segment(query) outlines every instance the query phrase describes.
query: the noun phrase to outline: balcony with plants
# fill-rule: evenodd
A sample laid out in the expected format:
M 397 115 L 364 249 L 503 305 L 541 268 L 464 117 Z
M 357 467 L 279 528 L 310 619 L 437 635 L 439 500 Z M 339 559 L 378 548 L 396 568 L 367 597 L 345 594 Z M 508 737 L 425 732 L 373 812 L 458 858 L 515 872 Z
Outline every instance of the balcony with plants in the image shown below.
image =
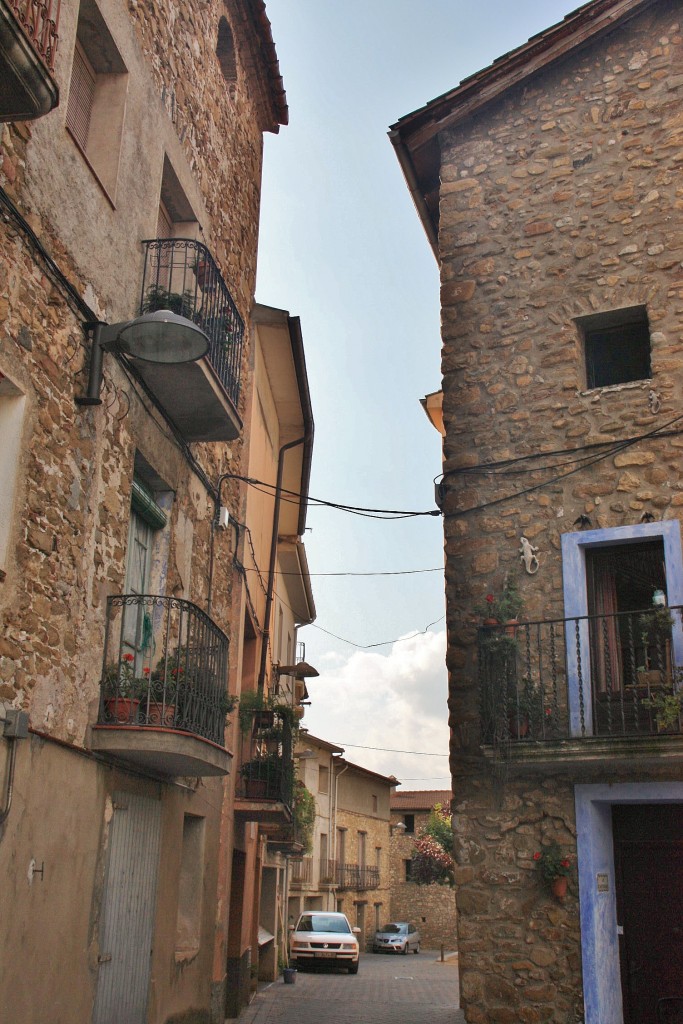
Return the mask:
M 191 239 L 161 238 L 144 241 L 144 264 L 139 311 L 140 315 L 165 309 L 192 321 L 208 336 L 208 353 L 196 362 L 173 364 L 130 358 L 133 365 L 187 441 L 230 441 L 239 436 L 242 426 L 238 411 L 241 386 L 241 371 L 244 324 L 215 260 L 205 244 Z
M 490 622 L 478 630 L 477 647 L 481 741 L 486 755 L 520 763 L 590 762 L 600 758 L 621 759 L 626 765 L 635 757 L 657 761 L 683 758 L 683 732 L 681 728 L 683 701 L 683 636 L 680 607 L 651 607 L 644 610 L 530 622 Z
M 275 830 L 291 825 L 293 818 L 294 792 L 294 768 L 293 751 L 295 720 L 292 707 L 266 701 L 262 695 L 257 692 L 243 694 L 240 699 L 239 718 L 239 770 L 235 796 L 235 814 L 247 820 L 257 821 L 263 826 L 269 825 Z M 285 839 L 289 842 L 291 837 L 287 835 Z
M 92 749 L 163 776 L 199 776 L 228 774 L 231 756 L 224 746 L 226 716 L 232 711 L 238 699 L 227 693 L 228 659 L 228 638 L 200 608 L 190 602 L 170 597 L 131 594 L 111 596 L 108 601 L 99 711 L 92 738 Z
M 54 65 L 58 39 L 60 7 L 60 0 L 0 0 L 0 74 L 3 84 L 0 94 L 0 122 L 35 119 L 49 113 L 59 102 L 59 91 L 54 75 Z

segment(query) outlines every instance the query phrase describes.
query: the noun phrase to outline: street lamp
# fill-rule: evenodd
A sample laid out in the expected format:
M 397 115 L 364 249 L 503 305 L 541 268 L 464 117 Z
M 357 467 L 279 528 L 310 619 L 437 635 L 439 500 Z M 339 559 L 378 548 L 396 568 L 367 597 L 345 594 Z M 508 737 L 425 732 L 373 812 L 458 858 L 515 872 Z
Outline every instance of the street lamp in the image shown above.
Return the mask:
M 194 322 L 169 310 L 158 310 L 128 321 L 109 325 L 100 321 L 83 323 L 86 334 L 92 334 L 92 345 L 88 385 L 86 394 L 75 399 L 78 404 L 88 406 L 101 404 L 100 396 L 103 372 L 103 352 L 113 352 L 158 364 L 179 364 L 197 361 L 207 353 L 209 346 L 209 338 Z

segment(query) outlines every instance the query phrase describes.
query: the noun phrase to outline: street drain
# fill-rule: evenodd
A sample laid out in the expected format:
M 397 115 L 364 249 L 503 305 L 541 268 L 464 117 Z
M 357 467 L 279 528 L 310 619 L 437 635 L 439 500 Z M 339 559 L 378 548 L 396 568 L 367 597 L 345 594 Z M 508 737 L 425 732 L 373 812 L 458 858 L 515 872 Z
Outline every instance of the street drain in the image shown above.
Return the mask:
M 414 980 L 414 976 L 396 976 L 395 975 L 394 980 Z

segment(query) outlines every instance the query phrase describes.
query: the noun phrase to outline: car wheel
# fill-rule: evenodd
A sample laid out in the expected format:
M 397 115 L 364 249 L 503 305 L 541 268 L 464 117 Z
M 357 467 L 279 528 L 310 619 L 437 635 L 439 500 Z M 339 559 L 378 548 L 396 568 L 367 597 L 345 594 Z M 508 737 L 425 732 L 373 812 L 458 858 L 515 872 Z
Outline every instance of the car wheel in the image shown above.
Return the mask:
M 348 966 L 348 973 L 351 974 L 356 974 L 358 973 L 359 965 L 359 961 L 356 961 L 356 962 Z
M 413 949 L 414 954 L 418 954 L 420 951 L 420 946 L 419 942 L 418 942 L 414 950 Z

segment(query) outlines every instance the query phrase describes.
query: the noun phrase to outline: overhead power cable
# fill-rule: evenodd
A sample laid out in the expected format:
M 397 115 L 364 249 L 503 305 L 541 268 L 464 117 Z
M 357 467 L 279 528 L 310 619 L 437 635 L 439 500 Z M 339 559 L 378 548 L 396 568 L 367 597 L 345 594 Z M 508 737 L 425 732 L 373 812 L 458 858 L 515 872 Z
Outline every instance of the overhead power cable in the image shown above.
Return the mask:
M 306 574 L 310 577 L 370 577 L 393 576 L 433 573 L 437 572 L 444 573 L 444 566 L 440 567 L 408 570 L 382 571 L 354 572 L 313 572 Z M 275 574 L 279 576 L 301 576 L 301 572 L 275 570 Z M 248 568 L 247 571 L 255 572 L 259 572 L 258 568 Z
M 327 507 L 371 518 L 390 519 L 398 519 L 429 516 L 434 517 L 441 515 L 441 511 L 437 509 L 418 511 L 413 511 L 371 508 L 344 504 L 317 498 L 281 487 L 279 491 L 282 501 L 290 503 L 296 503 L 303 499 L 310 505 L 321 507 Z M 269 495 L 277 493 L 278 489 L 275 484 L 238 474 L 229 474 L 230 478 L 239 480 L 248 484 L 258 490 Z
M 411 640 L 418 636 L 426 634 L 431 627 L 446 619 L 444 615 L 430 623 L 422 630 L 417 631 L 410 635 L 392 640 L 371 644 L 361 645 L 340 636 L 314 623 L 307 624 L 312 627 L 336 639 L 362 650 L 366 650 Z
M 335 746 L 350 747 L 375 751 L 435 757 L 449 757 L 448 753 L 443 754 L 431 752 L 416 751 L 387 748 L 376 747 L 338 741 L 331 741 Z

